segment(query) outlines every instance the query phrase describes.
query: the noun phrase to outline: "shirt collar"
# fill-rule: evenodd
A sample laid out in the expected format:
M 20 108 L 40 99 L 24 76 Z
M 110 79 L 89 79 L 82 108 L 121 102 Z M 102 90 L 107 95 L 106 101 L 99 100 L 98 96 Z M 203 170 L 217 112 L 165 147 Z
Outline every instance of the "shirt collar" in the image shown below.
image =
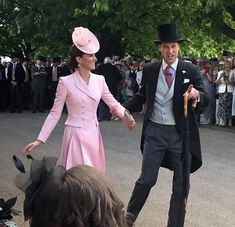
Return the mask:
M 176 71 L 178 63 L 178 58 L 176 58 L 176 61 L 172 64 L 171 65 L 172 68 Z M 164 60 L 163 58 L 162 63 L 163 70 L 165 70 L 168 64 L 164 61 Z

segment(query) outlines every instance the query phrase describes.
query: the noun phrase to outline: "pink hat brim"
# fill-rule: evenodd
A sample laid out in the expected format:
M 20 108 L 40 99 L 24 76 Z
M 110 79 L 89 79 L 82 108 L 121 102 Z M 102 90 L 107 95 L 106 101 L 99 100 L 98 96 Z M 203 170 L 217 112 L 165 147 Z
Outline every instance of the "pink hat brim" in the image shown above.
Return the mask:
M 88 54 L 94 54 L 98 52 L 100 48 L 100 46 L 99 42 L 97 38 L 92 32 L 87 29 L 86 35 L 89 41 L 89 43 L 85 45 L 79 45 L 77 41 L 77 36 L 74 31 L 72 35 L 73 44 L 81 51 Z

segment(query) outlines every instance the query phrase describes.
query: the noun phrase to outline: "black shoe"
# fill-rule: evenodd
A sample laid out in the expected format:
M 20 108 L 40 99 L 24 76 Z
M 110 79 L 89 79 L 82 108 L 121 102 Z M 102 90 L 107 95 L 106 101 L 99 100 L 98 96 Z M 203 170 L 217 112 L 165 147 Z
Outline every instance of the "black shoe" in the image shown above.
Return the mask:
M 36 113 L 36 110 L 32 110 L 32 113 Z
M 22 113 L 22 111 L 20 110 L 18 110 L 17 113 Z
M 130 213 L 129 212 L 126 216 L 126 218 L 127 226 L 130 227 L 134 226 L 134 223 L 136 219 L 137 218 L 133 217 L 135 216 Z
M 15 113 L 15 110 L 11 110 L 10 113 Z
M 39 110 L 40 113 L 44 113 L 44 110 Z

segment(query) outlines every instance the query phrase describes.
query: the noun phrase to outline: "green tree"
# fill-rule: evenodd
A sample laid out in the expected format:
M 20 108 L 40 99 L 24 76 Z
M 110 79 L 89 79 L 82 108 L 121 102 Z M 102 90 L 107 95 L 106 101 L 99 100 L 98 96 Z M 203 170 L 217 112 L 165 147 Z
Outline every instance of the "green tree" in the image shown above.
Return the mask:
M 231 31 L 233 31 L 235 13 L 233 0 L 224 1 L 220 0 L 159 0 L 161 1 L 149 0 L 71 0 L 66 2 L 62 0 L 0 0 L 0 51 L 1 55 L 8 55 L 13 52 L 20 52 L 23 56 L 32 58 L 39 53 L 50 57 L 57 55 L 62 57 L 66 57 L 69 47 L 72 43 L 71 38 L 71 33 L 75 27 L 80 26 L 87 27 L 96 34 L 101 44 L 101 49 L 97 54 L 100 61 L 106 56 L 118 55 L 123 56 L 126 52 L 138 58 L 144 58 L 146 59 L 158 56 L 159 53 L 153 41 L 156 37 L 156 31 L 157 25 L 174 21 L 179 24 L 181 36 L 186 38 L 188 42 L 182 46 L 181 54 L 184 56 L 195 57 L 207 57 L 218 56 L 225 50 L 234 52 L 235 45 Z

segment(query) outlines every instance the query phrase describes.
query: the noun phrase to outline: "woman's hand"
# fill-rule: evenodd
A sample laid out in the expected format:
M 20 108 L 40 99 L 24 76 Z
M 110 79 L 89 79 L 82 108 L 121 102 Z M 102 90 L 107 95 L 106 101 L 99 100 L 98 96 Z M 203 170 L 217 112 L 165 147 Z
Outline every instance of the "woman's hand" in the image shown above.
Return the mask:
M 130 111 L 125 110 L 124 117 L 123 116 L 123 121 L 125 125 L 128 129 L 128 130 L 132 130 L 135 126 L 136 124 L 134 119 L 130 113 L 128 112 Z
M 43 141 L 37 140 L 33 142 L 24 147 L 22 151 L 23 155 L 26 156 L 31 153 L 33 149 L 39 146 L 42 142 Z

